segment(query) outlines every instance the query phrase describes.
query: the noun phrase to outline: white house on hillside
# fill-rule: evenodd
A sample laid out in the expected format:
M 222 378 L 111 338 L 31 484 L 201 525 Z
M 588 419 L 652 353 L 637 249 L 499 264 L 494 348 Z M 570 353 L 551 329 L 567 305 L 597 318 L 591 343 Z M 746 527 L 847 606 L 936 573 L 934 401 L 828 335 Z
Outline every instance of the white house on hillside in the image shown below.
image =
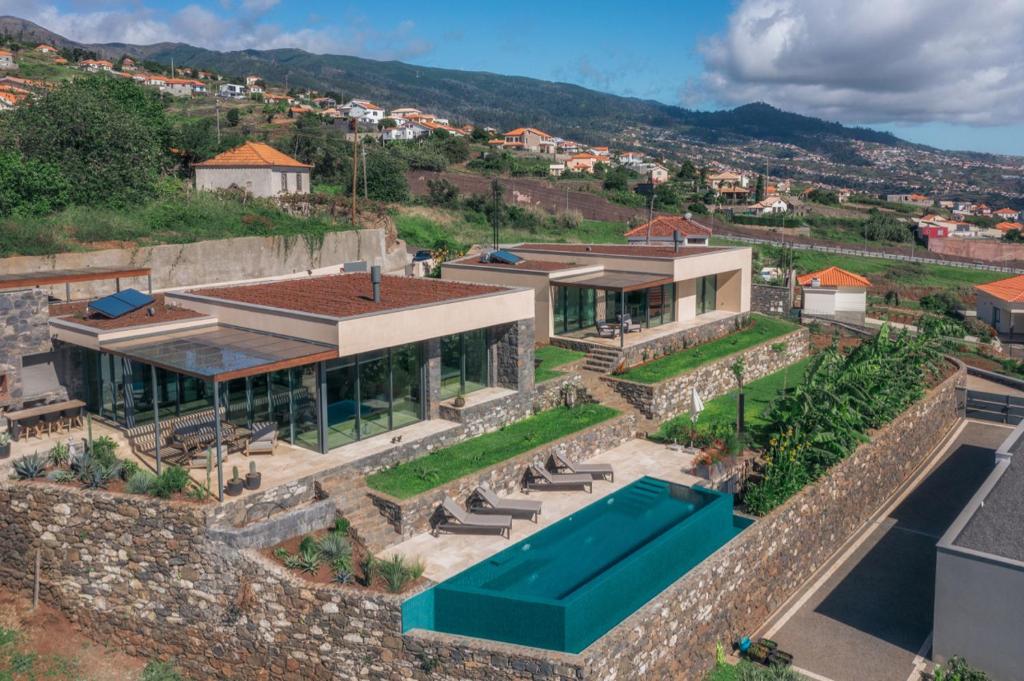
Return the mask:
M 213 190 L 237 187 L 257 197 L 271 197 L 283 194 L 306 194 L 310 192 L 310 173 L 312 166 L 302 163 L 263 143 L 247 142 L 241 146 L 218 155 L 207 161 L 195 164 L 195 185 L 198 190 Z
M 866 294 L 871 282 L 862 276 L 833 266 L 822 270 L 799 276 L 797 280 L 802 289 L 803 301 L 803 315 L 830 318 L 863 325 L 866 312 Z
M 238 84 L 231 84 L 229 83 L 220 85 L 218 89 L 218 96 L 225 98 L 229 98 L 240 99 L 246 97 L 246 90 L 245 86 Z
M 350 119 L 357 119 L 360 123 L 376 125 L 384 119 L 384 109 L 367 100 L 353 99 L 344 105 L 339 109 L 343 117 Z

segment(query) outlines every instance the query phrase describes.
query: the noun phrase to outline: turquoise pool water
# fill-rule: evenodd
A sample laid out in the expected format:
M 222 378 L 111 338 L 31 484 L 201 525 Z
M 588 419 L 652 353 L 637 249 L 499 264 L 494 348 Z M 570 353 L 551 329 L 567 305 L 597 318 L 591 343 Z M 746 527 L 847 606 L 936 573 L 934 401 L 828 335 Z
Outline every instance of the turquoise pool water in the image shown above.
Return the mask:
M 569 652 L 578 653 L 736 535 L 750 522 L 734 516 L 731 495 L 645 477 L 594 503 L 403 603 L 403 629 L 420 628 Z

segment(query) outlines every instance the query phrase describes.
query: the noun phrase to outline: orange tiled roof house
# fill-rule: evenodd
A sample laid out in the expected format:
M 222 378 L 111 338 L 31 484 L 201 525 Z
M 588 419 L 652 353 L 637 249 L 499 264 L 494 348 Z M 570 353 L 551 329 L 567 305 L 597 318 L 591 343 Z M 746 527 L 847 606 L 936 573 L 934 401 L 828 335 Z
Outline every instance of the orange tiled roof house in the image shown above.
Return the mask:
M 1006 340 L 1016 340 L 1024 329 L 1024 275 L 1017 275 L 1007 278 L 976 286 L 976 314 L 978 320 L 991 325 Z
M 271 197 L 283 194 L 307 194 L 310 190 L 310 173 L 312 166 L 302 163 L 263 143 L 247 142 L 242 145 L 201 163 L 194 164 L 196 189 L 207 191 L 237 187 L 257 197 Z
M 799 276 L 796 281 L 802 287 L 803 303 L 802 311 L 805 316 L 828 318 L 863 325 L 866 313 L 866 295 L 871 282 L 863 276 L 833 266 L 822 270 Z

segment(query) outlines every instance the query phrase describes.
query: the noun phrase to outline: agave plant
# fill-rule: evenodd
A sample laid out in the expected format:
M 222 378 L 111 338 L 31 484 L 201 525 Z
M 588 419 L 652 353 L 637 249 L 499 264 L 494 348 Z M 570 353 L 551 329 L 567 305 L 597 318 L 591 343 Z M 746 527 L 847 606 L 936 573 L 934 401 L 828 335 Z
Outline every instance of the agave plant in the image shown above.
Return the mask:
M 34 454 L 25 456 L 13 462 L 14 471 L 18 479 L 33 479 L 41 477 L 45 474 L 46 458 L 35 452 Z
M 318 546 L 315 543 L 301 548 L 298 555 L 298 568 L 304 572 L 309 573 L 316 573 L 319 569 L 321 562 L 321 554 Z
M 344 536 L 333 532 L 325 535 L 320 539 L 318 546 L 320 552 L 324 559 L 334 564 L 336 561 L 343 560 L 350 561 L 352 554 L 352 547 L 350 541 Z

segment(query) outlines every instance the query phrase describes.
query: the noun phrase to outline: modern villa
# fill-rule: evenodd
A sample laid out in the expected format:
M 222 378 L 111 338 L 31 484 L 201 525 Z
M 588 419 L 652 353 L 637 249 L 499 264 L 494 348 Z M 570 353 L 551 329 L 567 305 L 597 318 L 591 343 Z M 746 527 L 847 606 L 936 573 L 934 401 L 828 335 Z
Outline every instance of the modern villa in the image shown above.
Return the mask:
M 52 307 L 49 325 L 54 345 L 68 350 L 74 370 L 63 378 L 92 413 L 127 430 L 161 420 L 167 430 L 170 420 L 211 409 L 225 414 L 224 422 L 243 430 L 267 421 L 276 426 L 281 442 L 319 454 L 437 416 L 442 402 L 494 386 L 503 394 L 533 391 L 532 292 L 486 285 L 380 275 L 362 272 L 203 288 L 157 294 L 150 303 L 113 319 L 92 313 L 97 301 L 73 303 Z
M 532 289 L 534 296 L 537 341 L 559 344 L 559 339 L 623 347 L 695 328 L 705 323 L 750 312 L 751 248 L 679 247 L 674 246 L 553 244 L 526 243 L 504 249 L 515 258 L 496 258 L 488 255 L 470 256 L 443 265 L 442 279 Z M 640 332 L 607 337 L 598 327 L 598 321 L 617 327 L 623 312 Z

